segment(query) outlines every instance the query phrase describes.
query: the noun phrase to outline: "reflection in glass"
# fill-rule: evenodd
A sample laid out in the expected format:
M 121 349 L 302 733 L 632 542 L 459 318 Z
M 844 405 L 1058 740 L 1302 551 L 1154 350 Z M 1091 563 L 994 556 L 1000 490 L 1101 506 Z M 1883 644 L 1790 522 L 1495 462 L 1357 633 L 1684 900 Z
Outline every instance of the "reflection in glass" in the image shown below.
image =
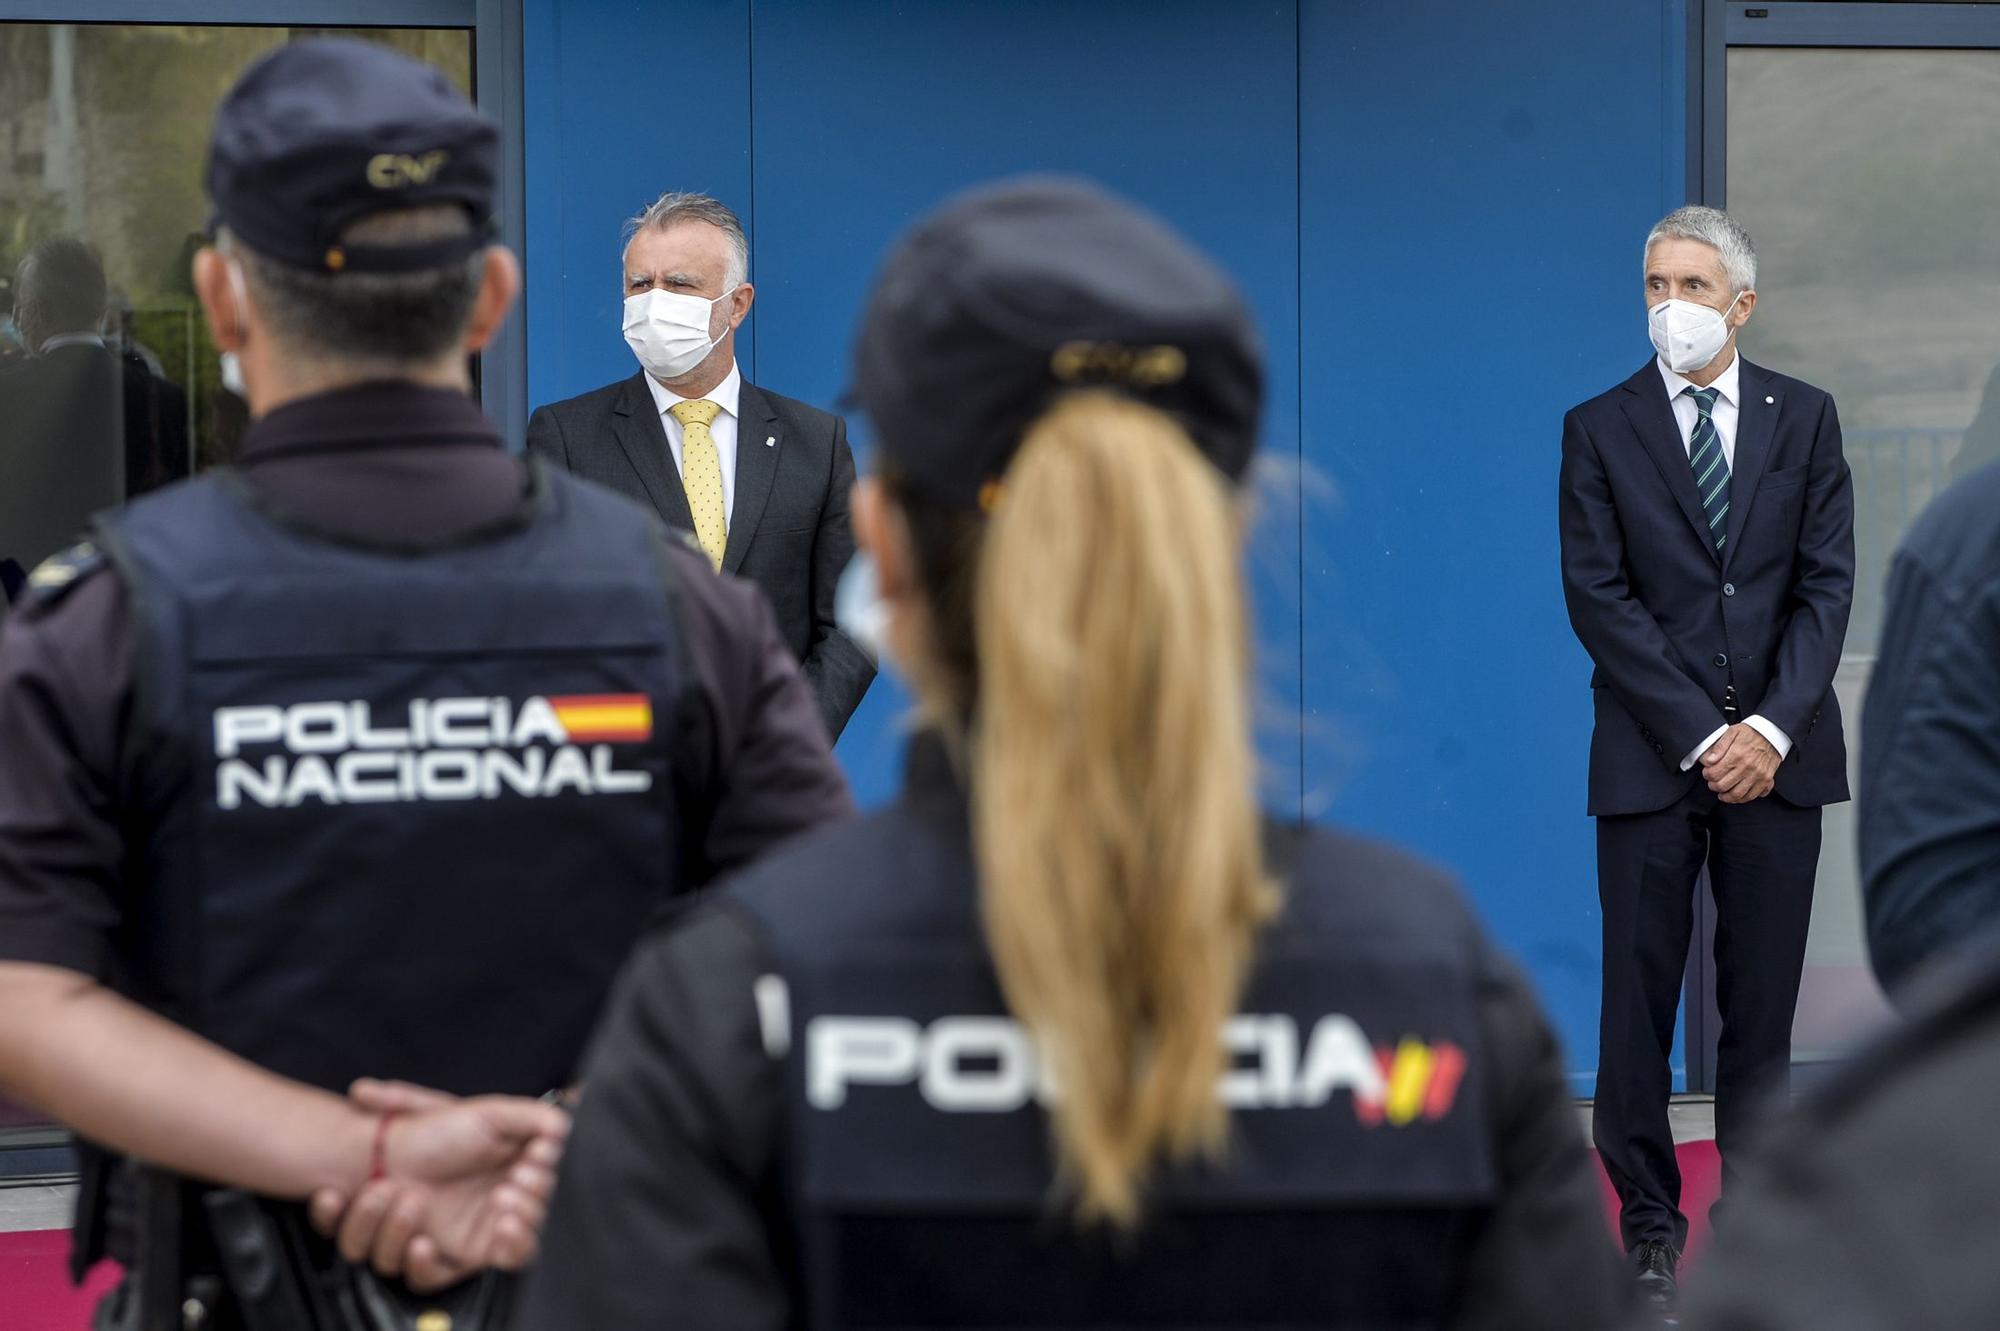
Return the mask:
M 0 24 L 0 273 L 10 274 L 34 245 L 59 235 L 83 240 L 100 253 L 113 296 L 105 326 L 117 351 L 131 354 L 187 395 L 192 463 L 197 469 L 227 459 L 244 423 L 240 405 L 221 392 L 215 350 L 206 338 L 189 280 L 189 265 L 208 219 L 201 181 L 206 141 L 215 106 L 241 71 L 259 55 L 296 37 L 336 34 L 379 41 L 431 61 L 471 92 L 471 34 L 463 30 Z M 0 359 L 15 360 L 27 352 L 11 319 L 0 324 Z
M 1761 301 L 1743 342 L 1748 358 L 1830 390 L 1838 404 L 1855 485 L 1857 569 L 1854 611 L 1836 687 L 1847 723 L 1852 773 L 1862 704 L 1879 634 L 1887 563 L 1912 519 L 1959 474 L 2000 455 L 2000 201 L 2000 51 L 1735 48 L 1728 60 L 1727 205 L 1749 228 L 1759 248 Z M 1828 809 L 1811 941 L 1794 1034 L 1800 1059 L 1831 1055 L 1850 1043 L 1882 1008 L 1865 959 L 1851 804 Z

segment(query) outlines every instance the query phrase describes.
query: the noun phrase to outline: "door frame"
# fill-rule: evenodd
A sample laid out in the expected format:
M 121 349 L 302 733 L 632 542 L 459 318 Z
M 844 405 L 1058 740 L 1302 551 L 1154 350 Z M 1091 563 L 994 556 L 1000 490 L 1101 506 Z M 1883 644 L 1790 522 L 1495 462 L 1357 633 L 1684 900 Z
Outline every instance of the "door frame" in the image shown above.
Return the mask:
M 1698 0 L 1698 61 L 1690 59 L 1692 120 L 1700 127 L 1690 138 L 1690 170 L 1699 174 L 1692 197 L 1716 207 L 1725 207 L 1727 115 L 1726 96 L 1727 55 L 1730 47 L 1784 47 L 1920 49 L 2000 49 L 2000 3 L 1914 2 L 1910 0 L 1790 0 L 1784 3 L 1753 3 L 1749 0 Z

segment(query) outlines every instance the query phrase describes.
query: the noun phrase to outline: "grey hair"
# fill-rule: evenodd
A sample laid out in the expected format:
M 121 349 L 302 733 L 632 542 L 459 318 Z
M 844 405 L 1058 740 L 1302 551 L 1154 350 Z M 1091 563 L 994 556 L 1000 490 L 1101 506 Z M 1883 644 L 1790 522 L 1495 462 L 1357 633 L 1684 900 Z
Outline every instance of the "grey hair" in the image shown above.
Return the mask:
M 89 243 L 72 237 L 58 236 L 43 241 L 30 250 L 17 267 L 13 289 L 15 319 L 25 338 L 39 351 L 39 342 L 58 335 L 97 330 L 108 308 L 108 284 L 101 257 Z
M 622 246 L 627 247 L 641 231 L 666 229 L 682 221 L 699 221 L 722 229 L 730 244 L 732 261 L 725 277 L 725 287 L 732 287 L 748 282 L 749 246 L 747 234 L 740 220 L 732 210 L 715 198 L 699 193 L 669 191 L 660 196 L 642 212 L 626 221 L 622 229 Z
M 218 250 L 240 261 L 247 285 L 275 339 L 295 355 L 352 365 L 394 367 L 419 364 L 443 357 L 457 347 L 471 317 L 482 285 L 485 251 L 444 268 L 403 273 L 316 272 L 271 259 L 225 229 L 218 235 Z M 367 214 L 344 228 L 337 239 L 344 244 L 402 245 L 451 239 L 467 234 L 475 224 L 458 205 L 440 204 Z
M 1655 224 L 1645 241 L 1645 253 L 1649 255 L 1654 245 L 1662 239 L 1684 239 L 1706 244 L 1717 250 L 1733 293 L 1755 289 L 1757 260 L 1751 237 L 1740 223 L 1721 210 L 1701 205 L 1689 205 L 1675 210 Z

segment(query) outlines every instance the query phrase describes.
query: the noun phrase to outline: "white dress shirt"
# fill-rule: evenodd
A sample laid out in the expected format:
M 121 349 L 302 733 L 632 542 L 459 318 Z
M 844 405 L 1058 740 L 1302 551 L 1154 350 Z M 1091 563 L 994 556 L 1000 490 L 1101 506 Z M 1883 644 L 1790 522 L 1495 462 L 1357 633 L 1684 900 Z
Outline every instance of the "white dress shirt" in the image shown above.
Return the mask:
M 1708 387 L 1716 390 L 1718 395 L 1710 412 L 1710 420 L 1716 431 L 1726 465 L 1733 476 L 1735 468 L 1735 443 L 1740 410 L 1740 357 L 1732 353 L 1729 365 Z M 1693 432 L 1699 420 L 1699 406 L 1685 391 L 1694 386 L 1690 380 L 1670 369 L 1663 359 L 1656 359 L 1679 429 L 1684 449 L 1691 451 Z M 1752 715 L 1744 721 L 1771 743 L 1782 760 L 1789 755 L 1793 743 L 1781 729 L 1761 715 Z M 1690 770 L 1728 729 L 1723 726 L 1705 739 L 1679 764 L 1682 771 Z
M 739 367 L 732 361 L 728 375 L 715 389 L 700 399 L 688 399 L 676 394 L 649 374 L 644 377 L 660 414 L 677 474 L 681 474 L 683 465 L 683 425 L 670 413 L 673 407 L 683 401 L 703 400 L 715 403 L 722 409 L 709 427 L 720 464 L 726 523 L 733 523 L 733 506 L 736 483 L 740 389 L 742 384 Z

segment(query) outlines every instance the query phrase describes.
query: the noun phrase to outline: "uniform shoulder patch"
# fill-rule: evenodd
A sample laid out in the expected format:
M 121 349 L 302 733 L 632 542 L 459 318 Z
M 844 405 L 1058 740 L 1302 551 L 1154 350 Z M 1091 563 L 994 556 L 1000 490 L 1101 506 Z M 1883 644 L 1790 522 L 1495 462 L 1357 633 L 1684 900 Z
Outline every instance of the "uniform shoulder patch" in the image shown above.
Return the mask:
M 49 605 L 58 601 L 74 587 L 107 564 L 106 556 L 93 541 L 84 540 L 48 558 L 27 575 L 23 599 L 30 605 Z

